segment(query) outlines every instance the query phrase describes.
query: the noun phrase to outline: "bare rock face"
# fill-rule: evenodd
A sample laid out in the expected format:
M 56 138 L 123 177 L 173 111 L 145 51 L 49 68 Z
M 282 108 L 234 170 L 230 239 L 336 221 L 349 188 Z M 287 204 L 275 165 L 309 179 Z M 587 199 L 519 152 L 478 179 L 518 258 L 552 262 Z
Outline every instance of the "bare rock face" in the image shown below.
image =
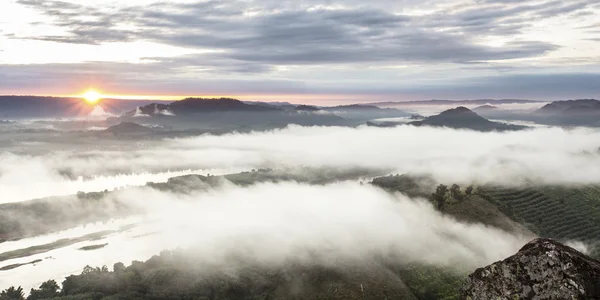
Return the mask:
M 585 255 L 572 248 L 548 239 L 536 239 L 526 245 L 516 254 L 504 260 L 493 264 L 484 268 L 480 268 L 470 275 L 462 289 L 460 299 L 468 300 L 489 299 L 541 299 L 600 299 L 600 262 Z

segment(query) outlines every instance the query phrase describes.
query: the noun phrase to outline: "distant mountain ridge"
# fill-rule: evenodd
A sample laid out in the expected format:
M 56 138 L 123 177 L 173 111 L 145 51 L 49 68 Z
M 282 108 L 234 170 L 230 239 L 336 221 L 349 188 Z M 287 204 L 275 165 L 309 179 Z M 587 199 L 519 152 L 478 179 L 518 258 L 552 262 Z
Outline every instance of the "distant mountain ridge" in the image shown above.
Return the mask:
M 124 114 L 124 116 L 129 117 L 145 115 L 146 116 L 182 115 L 189 115 L 199 113 L 219 112 L 230 111 L 253 111 L 257 112 L 274 111 L 278 111 L 282 109 L 270 106 L 247 104 L 237 99 L 225 98 L 212 99 L 206 98 L 187 98 L 185 99 L 165 104 L 154 103 L 139 107 Z
M 490 105 L 484 105 L 472 109 L 472 111 L 477 112 L 475 113 L 484 112 L 488 112 L 498 110 L 498 107 Z
M 103 131 L 109 133 L 110 133 L 118 135 L 119 134 L 144 133 L 154 132 L 151 128 L 132 122 L 122 122 L 118 124 L 111 126 Z
M 463 100 L 437 100 L 427 100 L 405 101 L 397 101 L 399 102 L 390 101 L 384 102 L 366 103 L 363 105 L 380 106 L 399 106 L 422 105 L 450 105 L 454 106 L 469 105 L 487 105 L 516 104 L 541 103 L 548 101 L 527 100 L 519 99 L 485 99 Z
M 315 106 L 305 105 L 299 105 L 295 107 L 295 110 L 300 111 L 312 111 L 310 112 L 318 111 L 321 109 Z
M 323 109 L 330 110 L 386 110 L 385 108 L 381 108 L 377 106 L 373 105 L 363 104 L 352 104 L 348 105 L 341 105 L 330 107 L 326 107 Z
M 600 101 L 593 99 L 582 99 L 578 100 L 557 101 L 553 102 L 544 106 L 537 111 L 538 113 L 547 114 L 571 115 L 586 114 L 600 114 Z

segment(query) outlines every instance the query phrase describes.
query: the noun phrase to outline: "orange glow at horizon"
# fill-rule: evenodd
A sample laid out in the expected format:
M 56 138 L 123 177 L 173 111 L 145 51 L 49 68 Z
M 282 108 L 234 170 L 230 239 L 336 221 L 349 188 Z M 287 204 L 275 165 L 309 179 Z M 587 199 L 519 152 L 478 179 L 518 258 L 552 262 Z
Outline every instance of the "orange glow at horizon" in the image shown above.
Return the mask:
M 94 104 L 104 97 L 104 96 L 100 94 L 100 93 L 93 89 L 89 89 L 82 95 L 82 99 L 83 98 L 90 104 Z
M 127 100 L 173 101 L 182 100 L 186 98 L 205 98 L 209 99 L 226 98 L 231 98 L 243 101 L 285 102 L 296 104 L 327 105 L 333 105 L 353 103 L 357 103 L 396 100 L 385 97 L 369 101 L 365 100 L 365 95 L 328 94 L 248 94 L 200 94 L 176 95 L 164 94 L 154 95 L 131 93 L 101 93 L 94 89 L 90 89 L 82 94 L 60 94 L 52 95 L 59 97 L 72 97 L 85 99 L 88 104 L 95 104 L 102 100 L 114 99 Z M 88 95 L 90 99 L 97 99 L 94 101 L 88 100 Z

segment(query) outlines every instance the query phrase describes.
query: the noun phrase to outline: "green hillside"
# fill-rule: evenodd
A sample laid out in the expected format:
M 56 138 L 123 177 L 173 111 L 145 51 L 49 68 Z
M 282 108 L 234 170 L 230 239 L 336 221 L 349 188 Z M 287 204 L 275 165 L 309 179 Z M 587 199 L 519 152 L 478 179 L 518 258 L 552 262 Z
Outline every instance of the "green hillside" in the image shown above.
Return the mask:
M 500 210 L 510 217 L 519 222 L 540 236 L 566 241 L 576 240 L 581 241 L 593 246 L 600 242 L 600 186 L 567 187 L 553 186 L 546 186 L 523 188 L 512 188 L 488 186 L 478 188 L 478 192 L 482 197 L 496 205 Z M 592 249 L 595 257 L 600 253 L 596 250 Z
M 499 228 L 512 233 L 527 236 L 535 237 L 535 234 L 528 230 L 523 225 L 506 215 L 506 213 L 491 202 L 484 199 L 479 195 L 472 194 L 472 187 L 461 187 L 456 185 L 458 195 L 452 195 L 451 188 L 445 191 L 443 208 L 440 211 L 453 217 L 461 222 L 470 223 L 481 223 Z M 370 183 L 391 192 L 399 192 L 413 198 L 418 197 L 428 199 L 433 205 L 437 205 L 434 193 L 438 184 L 433 179 L 425 176 L 414 176 L 405 174 L 403 175 L 393 175 L 376 178 Z

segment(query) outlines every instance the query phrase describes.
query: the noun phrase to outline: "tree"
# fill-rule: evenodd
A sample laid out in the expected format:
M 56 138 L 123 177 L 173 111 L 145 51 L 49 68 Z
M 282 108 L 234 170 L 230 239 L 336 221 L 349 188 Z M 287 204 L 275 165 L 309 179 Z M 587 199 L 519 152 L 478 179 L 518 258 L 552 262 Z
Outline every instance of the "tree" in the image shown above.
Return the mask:
M 460 188 L 457 184 L 453 184 L 451 188 L 450 189 L 450 194 L 452 198 L 458 200 L 458 201 L 462 201 L 463 200 L 463 196 L 460 190 Z
M 470 186 L 466 188 L 465 192 L 467 195 L 471 195 L 473 192 L 473 186 Z
M 125 265 L 121 262 L 120 262 L 113 264 L 113 272 L 117 273 L 121 272 L 125 269 Z
M 14 286 L 0 292 L 0 300 L 24 300 L 24 294 L 23 289 L 20 285 L 17 289 Z
M 446 193 L 448 192 L 448 189 L 446 185 L 441 184 L 436 188 L 436 192 L 432 194 L 432 197 L 435 202 L 438 209 L 438 210 L 443 211 L 444 206 L 445 202 Z
M 59 287 L 55 280 L 50 280 L 45 282 L 40 285 L 39 289 L 31 289 L 31 291 L 29 297 L 27 297 L 27 300 L 31 300 L 46 299 L 50 298 L 57 297 L 60 295 L 59 291 Z

